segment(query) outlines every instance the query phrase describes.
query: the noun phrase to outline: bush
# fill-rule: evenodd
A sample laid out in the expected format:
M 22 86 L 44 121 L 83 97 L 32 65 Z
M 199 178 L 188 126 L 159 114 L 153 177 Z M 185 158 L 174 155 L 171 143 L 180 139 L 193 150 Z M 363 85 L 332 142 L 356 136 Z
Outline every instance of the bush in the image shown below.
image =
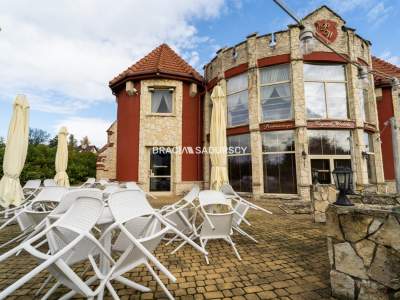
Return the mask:
M 22 186 L 28 179 L 39 179 L 43 180 L 47 178 L 54 178 L 55 174 L 55 165 L 56 147 L 52 147 L 44 144 L 29 144 L 26 162 L 20 177 Z M 95 177 L 96 171 L 96 155 L 90 152 L 80 152 L 70 147 L 67 172 L 71 185 L 78 184 L 85 181 L 89 177 Z M 2 167 L 4 155 L 5 145 L 0 143 L 0 176 L 3 176 L 3 169 Z

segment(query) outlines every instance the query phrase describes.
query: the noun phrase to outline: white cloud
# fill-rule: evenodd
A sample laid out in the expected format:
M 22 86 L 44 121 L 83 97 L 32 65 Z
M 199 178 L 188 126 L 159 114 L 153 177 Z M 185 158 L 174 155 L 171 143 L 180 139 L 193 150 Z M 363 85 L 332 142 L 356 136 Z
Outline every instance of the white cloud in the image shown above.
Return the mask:
M 99 102 L 113 102 L 113 97 L 108 87 L 108 81 L 160 43 L 167 42 L 181 53 L 187 53 L 191 62 L 196 65 L 199 61 L 198 53 L 194 50 L 199 43 L 207 43 L 211 46 L 213 42 L 206 37 L 199 36 L 193 22 L 197 19 L 206 19 L 218 17 L 225 0 L 165 0 L 122 0 L 115 2 L 104 0 L 82 0 L 78 1 L 60 0 L 43 0 L 33 6 L 31 0 L 1 0 L 0 5 L 0 94 L 0 99 L 10 99 L 18 92 L 26 93 L 31 100 L 33 109 L 50 112 L 73 113 Z
M 376 26 L 385 20 L 390 14 L 392 10 L 392 7 L 385 7 L 385 5 L 383 2 L 379 2 L 370 9 L 367 14 L 367 19 L 369 23 L 373 23 L 375 27 Z
M 99 147 L 103 146 L 107 140 L 106 130 L 109 128 L 112 123 L 111 121 L 105 120 L 98 118 L 69 117 L 65 119 L 58 122 L 54 128 L 54 134 L 57 134 L 61 126 L 66 126 L 69 133 L 74 135 L 78 142 L 85 136 L 89 136 L 88 137 L 91 143 Z
M 400 67 L 400 56 L 398 55 L 394 55 L 389 51 L 384 51 L 379 57 L 388 62 L 398 66 Z

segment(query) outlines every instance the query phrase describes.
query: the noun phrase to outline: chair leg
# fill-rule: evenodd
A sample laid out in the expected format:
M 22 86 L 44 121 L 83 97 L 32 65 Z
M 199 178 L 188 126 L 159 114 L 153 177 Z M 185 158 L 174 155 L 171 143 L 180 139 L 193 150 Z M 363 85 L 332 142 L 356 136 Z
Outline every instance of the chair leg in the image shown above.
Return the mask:
M 208 239 L 207 241 L 206 239 L 204 243 L 203 241 L 200 237 L 200 243 L 203 249 L 205 250 L 205 246 L 206 246 Z M 208 254 L 205 254 L 205 259 L 207 264 L 209 264 Z
M 48 284 L 52 277 L 52 275 L 49 275 L 40 287 L 35 294 L 35 296 L 38 296 L 41 292 L 46 286 Z
M 167 288 L 166 288 L 164 284 L 153 269 L 152 268 L 150 264 L 146 261 L 145 264 L 147 268 L 150 272 L 157 282 L 161 287 L 164 292 L 168 297 L 170 300 L 174 300 L 174 298 Z
M 234 227 L 232 228 L 240 234 L 248 238 L 256 243 L 258 243 L 258 241 L 253 237 L 246 232 L 242 229 L 238 227 Z
M 42 300 L 47 300 L 53 293 L 61 284 L 60 282 L 56 282 L 47 292 L 41 299 Z
M 227 239 L 231 245 L 236 255 L 239 260 L 242 260 L 238 252 L 234 243 L 231 238 L 231 237 L 228 236 Z
M 110 282 L 109 280 L 106 284 L 106 286 L 111 295 L 114 300 L 120 300 L 119 296 L 118 295 L 113 287 Z

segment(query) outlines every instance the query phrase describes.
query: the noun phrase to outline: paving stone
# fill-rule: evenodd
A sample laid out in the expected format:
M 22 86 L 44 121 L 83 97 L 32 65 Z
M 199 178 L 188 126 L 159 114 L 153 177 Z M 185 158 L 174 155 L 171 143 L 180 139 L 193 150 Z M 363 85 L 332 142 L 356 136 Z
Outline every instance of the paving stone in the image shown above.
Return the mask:
M 274 211 L 273 215 L 267 217 L 264 213 L 251 211 L 248 219 L 253 225 L 244 229 L 259 240 L 258 245 L 236 233 L 233 238 L 242 257 L 242 261 L 237 260 L 230 247 L 224 241 L 210 241 L 207 246 L 210 256 L 211 265 L 205 263 L 204 256 L 189 246 L 184 247 L 174 255 L 169 255 L 177 244 L 166 245 L 162 243 L 156 251 L 156 256 L 178 279 L 174 284 L 156 269 L 162 280 L 177 300 L 231 299 L 240 300 L 249 300 L 297 297 L 308 295 L 319 295 L 321 300 L 330 298 L 329 280 L 329 263 L 324 224 L 314 224 L 308 215 L 287 215 L 280 210 L 264 205 L 268 202 L 259 202 L 258 204 Z M 141 293 L 119 283 L 113 285 L 121 299 L 168 299 L 160 287 L 145 267 L 139 267 L 124 275 L 127 278 L 149 287 L 151 292 Z M 38 263 L 25 252 L 0 264 L 0 291 L 35 267 Z M 6 300 L 36 299 L 35 293 L 47 276 L 47 272 L 42 272 Z M 16 235 L 18 231 L 16 226 L 8 226 L 0 236 L 0 244 Z M 67 292 L 67 288 L 59 288 L 50 299 L 57 299 Z M 167 202 L 157 202 L 155 206 L 163 206 Z M 75 269 L 83 271 L 85 266 L 79 265 Z M 107 292 L 104 299 L 112 299 Z M 43 297 L 46 289 L 38 296 Z M 78 295 L 75 299 L 84 299 Z M 1 249 L 0 254 L 7 250 Z M 89 271 L 87 276 L 94 273 Z

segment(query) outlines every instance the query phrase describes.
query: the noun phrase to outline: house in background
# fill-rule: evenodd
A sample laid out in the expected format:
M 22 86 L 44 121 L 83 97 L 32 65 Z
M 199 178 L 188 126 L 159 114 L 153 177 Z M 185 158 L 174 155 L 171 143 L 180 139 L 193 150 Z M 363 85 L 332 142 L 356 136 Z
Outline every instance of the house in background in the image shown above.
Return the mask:
M 120 181 L 135 181 L 140 183 L 145 190 L 156 192 L 179 193 L 202 181 L 202 159 L 200 154 L 178 153 L 178 149 L 185 147 L 190 147 L 194 149 L 201 146 L 203 77 L 188 64 L 167 45 L 163 44 L 113 79 L 110 83 L 110 87 L 117 100 L 117 120 L 115 127 L 108 131 L 110 140 L 108 145 L 99 156 L 99 170 L 97 177 L 111 178 Z M 168 147 L 172 151 L 162 151 Z
M 384 169 L 382 154 L 389 146 L 387 137 L 380 139 L 381 121 L 387 118 L 377 110 L 387 109 L 376 103 L 374 81 L 382 90 L 383 98 L 387 99 L 386 83 L 371 75 L 366 86 L 358 77 L 358 69 L 342 56 L 370 68 L 377 67 L 371 55 L 371 43 L 358 35 L 354 29 L 348 27 L 340 16 L 324 5 L 305 17 L 302 21 L 314 29 L 314 33 L 324 40 L 341 55 L 336 54 L 322 44 L 317 42 L 313 53 L 302 56 L 299 39 L 300 27 L 291 24 L 287 30 L 265 35 L 251 34 L 243 41 L 231 47 L 219 50 L 216 55 L 204 68 L 204 79 L 164 43 L 110 82 L 110 86 L 117 99 L 118 106 L 116 143 L 111 143 L 115 153 L 115 173 L 99 170 L 98 177 L 106 177 L 122 181 L 137 181 L 146 191 L 160 191 L 178 194 L 194 183 L 199 183 L 205 188 L 209 187 L 210 169 L 210 160 L 208 155 L 185 154 L 155 155 L 152 148 L 171 146 L 208 146 L 212 105 L 210 97 L 213 88 L 218 84 L 224 89 L 227 96 L 227 136 L 228 146 L 241 146 L 246 148 L 245 153 L 228 155 L 229 180 L 235 190 L 259 198 L 272 198 L 309 200 L 313 169 L 317 170 L 319 183 L 333 184 L 332 170 L 339 166 L 352 167 L 357 190 L 370 189 L 386 192 L 385 178 L 390 180 L 390 167 Z M 397 94 L 391 91 L 392 97 L 384 107 L 397 106 Z M 108 164 L 106 156 L 98 156 L 103 165 Z M 385 164 L 392 163 L 385 156 Z
M 385 181 L 387 182 L 388 191 L 395 192 L 395 176 L 392 139 L 392 132 L 389 121 L 393 116 L 396 120 L 396 124 L 400 125 L 400 107 L 399 98 L 400 90 L 396 89 L 392 87 L 392 82 L 378 75 L 374 75 L 375 87 L 375 91 L 377 103 L 381 143 Z M 373 69 L 383 73 L 400 79 L 400 68 L 383 60 L 376 57 L 372 57 Z M 400 142 L 400 135 L 396 137 Z

